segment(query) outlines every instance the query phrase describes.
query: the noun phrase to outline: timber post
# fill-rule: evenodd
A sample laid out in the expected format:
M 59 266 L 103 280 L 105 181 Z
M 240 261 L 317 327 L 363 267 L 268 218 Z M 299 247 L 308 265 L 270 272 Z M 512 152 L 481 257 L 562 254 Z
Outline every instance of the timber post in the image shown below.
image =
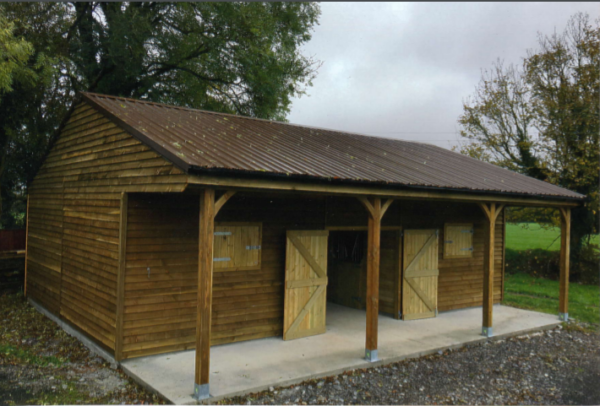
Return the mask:
M 121 361 L 123 356 L 123 325 L 125 294 L 126 251 L 126 247 L 128 223 L 128 193 L 122 191 L 120 201 L 119 230 L 119 251 L 118 256 L 119 260 L 117 273 L 116 308 L 115 333 L 115 361 Z
M 486 217 L 484 231 L 484 254 L 483 277 L 483 308 L 482 335 L 486 337 L 493 337 L 493 322 L 494 282 L 495 235 L 495 231 L 496 221 L 504 206 L 503 204 L 489 203 L 481 203 L 479 204 Z
M 560 261 L 560 275 L 559 308 L 559 319 L 563 321 L 568 321 L 568 294 L 569 288 L 570 244 L 571 208 L 560 208 L 561 220 L 561 238 Z
M 214 221 L 218 212 L 229 199 L 234 195 L 236 191 L 227 191 L 216 201 L 214 189 L 206 189 L 201 192 L 200 199 L 199 246 L 198 281 L 196 336 L 195 373 L 194 398 L 198 400 L 209 398 L 210 347 L 211 333 L 212 299 L 213 264 L 214 230 Z
M 381 219 L 393 201 L 393 199 L 389 199 L 382 205 L 380 197 L 374 198 L 370 200 L 364 197 L 359 198 L 369 213 L 368 222 L 367 275 L 366 314 L 366 335 L 365 356 L 366 360 L 373 362 L 378 361 L 378 324 L 379 302 L 379 289 L 380 255 Z

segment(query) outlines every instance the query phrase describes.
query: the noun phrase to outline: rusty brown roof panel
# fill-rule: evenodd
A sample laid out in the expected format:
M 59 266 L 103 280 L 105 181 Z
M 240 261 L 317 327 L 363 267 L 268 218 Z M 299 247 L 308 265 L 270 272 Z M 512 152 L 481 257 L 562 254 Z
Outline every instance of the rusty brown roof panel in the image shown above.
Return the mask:
M 281 174 L 350 181 L 371 182 L 402 186 L 411 186 L 544 196 L 572 199 L 584 199 L 583 195 L 433 145 L 302 126 L 232 115 L 165 105 L 143 101 L 88 93 L 82 93 L 85 99 L 161 154 L 184 170 L 216 169 L 242 171 L 259 174 Z

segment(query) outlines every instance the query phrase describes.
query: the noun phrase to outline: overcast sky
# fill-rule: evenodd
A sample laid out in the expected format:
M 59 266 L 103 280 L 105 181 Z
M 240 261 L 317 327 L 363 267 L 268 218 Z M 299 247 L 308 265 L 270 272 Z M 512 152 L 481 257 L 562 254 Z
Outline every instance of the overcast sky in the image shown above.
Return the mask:
M 526 51 L 537 46 L 537 33 L 551 34 L 555 30 L 562 32 L 570 16 L 579 11 L 588 12 L 593 20 L 600 17 L 599 3 L 571 3 L 321 3 L 320 25 L 315 28 L 312 39 L 304 48 L 304 53 L 324 62 L 307 95 L 294 100 L 288 120 L 293 123 L 431 143 L 448 148 L 457 143 L 459 127 L 457 121 L 462 111 L 462 102 L 472 93 L 481 76 L 481 69 L 490 68 L 499 57 L 507 63 L 521 63 Z

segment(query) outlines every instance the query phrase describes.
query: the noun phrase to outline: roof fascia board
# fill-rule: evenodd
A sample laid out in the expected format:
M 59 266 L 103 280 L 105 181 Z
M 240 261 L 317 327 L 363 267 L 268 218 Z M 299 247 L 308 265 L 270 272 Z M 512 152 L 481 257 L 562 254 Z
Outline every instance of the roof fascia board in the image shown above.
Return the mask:
M 161 156 L 172 163 L 177 167 L 186 173 L 189 173 L 190 165 L 175 155 L 170 152 L 138 130 L 128 124 L 121 119 L 110 112 L 101 105 L 84 93 L 81 93 L 82 97 L 82 100 L 89 104 L 108 118 L 112 122 L 116 125 L 125 130 L 136 139 L 152 149 Z
M 523 198 L 485 194 L 451 192 L 404 190 L 367 186 L 335 184 L 330 184 L 251 178 L 246 178 L 197 174 L 188 176 L 188 185 L 209 186 L 227 188 L 236 188 L 244 190 L 255 190 L 294 191 L 333 195 L 365 196 L 366 195 L 405 199 L 449 201 L 470 202 L 501 202 L 509 205 L 522 206 L 551 207 L 578 207 L 581 203 L 574 201 L 566 201 L 535 198 Z

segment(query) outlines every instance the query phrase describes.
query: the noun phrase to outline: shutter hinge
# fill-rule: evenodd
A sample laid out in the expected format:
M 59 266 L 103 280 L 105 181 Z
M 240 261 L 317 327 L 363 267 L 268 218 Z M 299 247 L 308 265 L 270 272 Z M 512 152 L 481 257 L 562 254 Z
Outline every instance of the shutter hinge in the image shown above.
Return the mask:
M 469 247 L 471 248 L 462 248 L 459 250 L 464 251 L 473 251 L 473 247 Z
M 224 262 L 231 261 L 231 258 L 229 257 L 224 257 L 220 258 L 214 258 L 213 261 L 216 262 Z
M 444 241 L 444 242 L 448 244 L 453 243 L 453 240 L 448 240 Z
M 217 236 L 229 236 L 233 234 L 230 232 L 218 231 L 220 232 L 214 232 L 214 235 Z
M 261 245 L 253 246 L 248 245 L 247 247 L 246 245 L 246 250 L 259 250 L 261 249 Z
M 474 232 L 474 230 L 472 229 L 468 229 L 470 230 L 461 230 L 461 233 L 469 233 L 473 234 Z

